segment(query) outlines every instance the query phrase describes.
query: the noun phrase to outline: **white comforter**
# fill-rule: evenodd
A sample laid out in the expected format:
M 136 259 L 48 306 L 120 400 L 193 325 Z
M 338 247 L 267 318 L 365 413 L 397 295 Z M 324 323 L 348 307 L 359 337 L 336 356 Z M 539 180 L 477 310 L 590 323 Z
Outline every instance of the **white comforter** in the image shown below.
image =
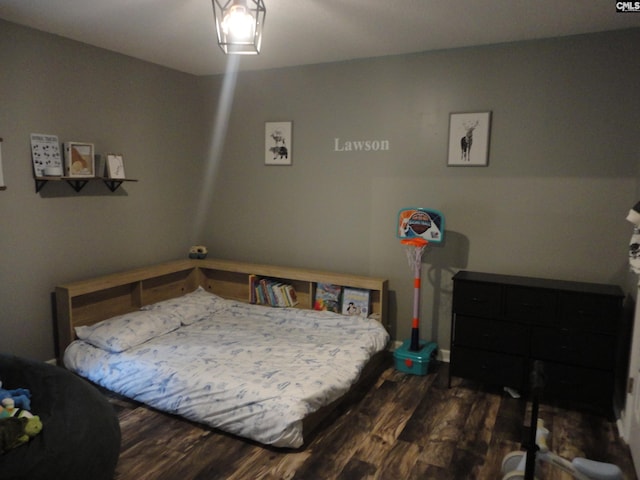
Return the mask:
M 298 447 L 303 444 L 302 418 L 341 397 L 358 378 L 364 366 L 373 354 L 385 348 L 389 335 L 377 321 L 324 312 L 287 308 L 273 308 L 224 300 L 218 303 L 215 314 L 189 325 L 183 326 L 119 353 L 111 353 L 80 340 L 73 342 L 65 352 L 64 361 L 67 368 L 108 389 L 156 408 L 262 443 L 282 447 Z

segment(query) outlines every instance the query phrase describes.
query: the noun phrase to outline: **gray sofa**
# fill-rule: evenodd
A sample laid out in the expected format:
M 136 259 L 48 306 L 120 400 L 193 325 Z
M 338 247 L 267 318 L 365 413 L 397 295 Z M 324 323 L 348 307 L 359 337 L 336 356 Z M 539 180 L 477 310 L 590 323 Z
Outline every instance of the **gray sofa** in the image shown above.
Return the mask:
M 117 415 L 108 400 L 91 384 L 63 368 L 10 355 L 0 354 L 0 379 L 5 389 L 28 388 L 31 393 L 31 412 L 39 416 L 43 424 L 43 430 L 27 444 L 0 455 L 0 480 L 109 480 L 113 478 L 120 450 L 121 434 Z

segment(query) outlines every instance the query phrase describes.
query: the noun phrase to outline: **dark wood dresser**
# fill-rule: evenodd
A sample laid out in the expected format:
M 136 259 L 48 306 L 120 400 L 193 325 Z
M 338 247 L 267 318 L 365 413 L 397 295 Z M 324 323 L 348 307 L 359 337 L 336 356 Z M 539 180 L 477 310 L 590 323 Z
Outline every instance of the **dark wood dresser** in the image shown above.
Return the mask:
M 464 271 L 460 271 L 454 277 L 452 319 L 450 376 L 462 377 L 485 383 L 510 387 L 527 392 L 531 365 L 534 360 L 543 360 L 546 377 L 545 398 L 563 400 L 577 406 L 590 405 L 608 414 L 612 413 L 617 342 L 621 327 L 624 294 L 619 286 L 524 277 Z

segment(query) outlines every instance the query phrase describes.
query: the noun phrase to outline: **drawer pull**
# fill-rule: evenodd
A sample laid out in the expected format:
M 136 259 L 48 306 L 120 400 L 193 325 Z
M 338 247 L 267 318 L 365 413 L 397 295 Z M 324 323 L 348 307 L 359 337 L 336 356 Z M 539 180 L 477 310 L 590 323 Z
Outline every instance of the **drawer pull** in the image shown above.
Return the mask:
M 471 297 L 471 302 L 476 303 L 486 303 L 486 300 L 481 298 L 473 297 L 472 299 Z

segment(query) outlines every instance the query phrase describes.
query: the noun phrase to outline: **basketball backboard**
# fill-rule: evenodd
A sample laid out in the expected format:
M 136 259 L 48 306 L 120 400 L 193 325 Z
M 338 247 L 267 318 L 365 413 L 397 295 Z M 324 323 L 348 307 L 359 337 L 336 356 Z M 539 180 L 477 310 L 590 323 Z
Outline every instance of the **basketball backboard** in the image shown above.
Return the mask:
M 418 237 L 422 238 L 430 243 L 442 243 L 444 235 L 444 216 L 439 211 L 425 208 L 404 208 L 399 211 L 397 225 L 397 236 L 400 238 L 409 238 Z

